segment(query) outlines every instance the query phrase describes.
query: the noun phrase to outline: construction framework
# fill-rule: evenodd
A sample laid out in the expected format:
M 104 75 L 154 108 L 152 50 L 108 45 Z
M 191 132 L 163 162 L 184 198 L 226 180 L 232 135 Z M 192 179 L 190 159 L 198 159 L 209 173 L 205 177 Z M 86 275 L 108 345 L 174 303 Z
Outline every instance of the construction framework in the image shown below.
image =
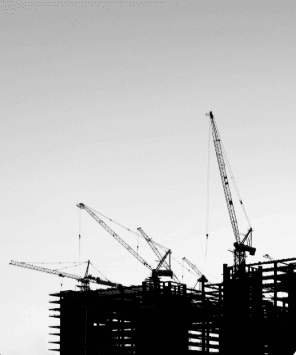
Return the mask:
M 200 290 L 191 289 L 177 282 L 147 279 L 139 286 L 124 287 L 96 290 L 74 291 L 64 291 L 50 295 L 55 299 L 50 302 L 56 306 L 50 310 L 52 317 L 59 321 L 51 327 L 59 331 L 50 334 L 57 338 L 50 344 L 59 344 L 60 347 L 51 350 L 60 352 L 60 355 L 131 354 L 144 355 L 149 354 L 160 355 L 173 353 L 180 354 L 207 354 L 212 353 L 224 355 L 254 355 L 293 355 L 296 350 L 296 343 L 293 337 L 295 327 L 293 321 L 296 315 L 296 276 L 295 272 L 296 258 L 290 258 L 245 265 L 238 276 L 234 266 L 223 265 L 223 282 L 216 284 L 201 282 Z

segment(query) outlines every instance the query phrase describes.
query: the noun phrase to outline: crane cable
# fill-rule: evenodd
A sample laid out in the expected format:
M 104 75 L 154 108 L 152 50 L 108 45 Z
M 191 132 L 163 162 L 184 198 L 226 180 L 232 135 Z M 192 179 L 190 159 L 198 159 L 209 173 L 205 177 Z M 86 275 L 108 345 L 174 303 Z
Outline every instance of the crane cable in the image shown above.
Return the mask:
M 83 265 L 84 264 L 88 263 L 88 261 L 85 261 L 81 262 L 27 262 L 25 263 L 38 264 L 73 264 L 75 265 L 72 265 L 60 268 L 54 269 L 51 270 L 56 271 L 60 271 L 68 268 L 72 268 Z M 106 276 L 102 274 L 103 273 L 99 271 L 91 261 L 90 263 L 98 273 L 99 273 L 108 281 L 110 281 Z
M 139 234 L 138 232 L 137 239 L 137 255 L 139 255 Z M 138 258 L 137 260 L 137 273 L 138 271 Z
M 60 268 L 56 269 L 52 269 L 55 271 L 59 271 L 65 269 L 79 266 L 84 264 L 88 262 L 89 261 L 84 261 L 86 262 L 81 262 L 77 263 L 76 261 L 76 265 L 73 265 Z
M 112 222 L 112 223 L 117 224 L 117 225 L 131 233 L 135 234 L 138 237 L 142 237 L 144 240 L 144 238 L 140 233 L 136 232 L 129 228 L 124 226 L 121 224 L 104 215 L 103 214 L 88 206 L 91 210 L 105 218 Z M 169 249 L 160 244 L 156 242 L 151 238 L 150 238 L 153 242 L 156 245 L 166 251 Z
M 80 263 L 81 251 L 81 209 L 79 209 L 79 261 Z
M 68 262 L 42 262 L 30 261 L 26 261 L 22 263 L 39 264 L 74 264 L 82 265 L 82 264 L 87 262 L 88 261 L 80 262 L 80 264 L 78 264 L 78 262 L 77 261 L 71 262 L 66 261 Z
M 208 233 L 209 227 L 209 188 L 210 170 L 210 140 L 211 126 L 211 122 L 209 119 L 209 125 L 208 144 L 208 158 L 207 177 L 207 199 L 206 218 L 206 240 L 205 259 L 205 263 L 206 261 L 207 253 L 208 241 L 209 231 Z
M 107 281 L 112 282 L 104 275 L 95 267 L 93 263 L 90 262 L 90 263 L 98 273 L 102 275 Z
M 184 274 L 184 260 L 182 260 L 182 282 L 183 284 Z

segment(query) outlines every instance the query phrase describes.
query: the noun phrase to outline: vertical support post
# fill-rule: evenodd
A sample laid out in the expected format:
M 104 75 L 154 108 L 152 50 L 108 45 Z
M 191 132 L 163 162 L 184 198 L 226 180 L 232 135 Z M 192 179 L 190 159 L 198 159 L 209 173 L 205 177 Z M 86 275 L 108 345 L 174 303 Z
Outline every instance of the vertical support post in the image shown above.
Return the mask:
M 286 286 L 288 290 L 288 308 L 289 318 L 288 318 L 291 323 L 294 321 L 296 313 L 296 308 L 295 293 L 296 295 L 294 283 L 295 282 L 294 273 L 294 269 L 293 265 L 290 264 L 288 267 L 286 281 Z
M 122 348 L 126 345 L 123 343 L 124 339 L 125 332 L 124 323 L 124 314 L 123 310 L 124 302 L 124 289 L 122 289 L 120 293 L 121 293 L 121 303 L 120 308 L 117 314 L 119 319 L 118 319 L 120 327 L 120 348 Z M 122 352 L 123 352 L 123 349 L 119 350 Z
M 87 306 L 84 306 L 85 310 L 85 317 L 84 332 L 84 355 L 87 355 L 87 327 L 88 317 Z
M 120 355 L 122 352 L 123 341 L 122 330 L 122 324 L 121 317 L 119 313 L 119 312 L 116 313 L 117 335 L 118 333 L 117 337 L 118 347 L 117 349 Z
M 274 264 L 274 296 L 273 313 L 274 311 L 273 317 L 276 318 L 277 316 L 277 294 L 278 284 L 277 286 L 278 274 L 277 275 L 278 268 L 277 261 L 275 261 Z
M 218 322 L 218 326 L 219 332 L 218 330 L 219 346 L 219 351 L 221 351 L 221 345 L 220 347 L 221 341 L 221 327 L 223 327 L 223 299 L 222 288 L 222 284 L 219 284 L 218 289 L 218 302 L 219 300 L 218 307 L 218 315 L 219 319 Z M 215 326 L 217 327 L 217 323 Z
M 209 346 L 210 330 L 210 322 L 207 316 L 206 325 L 206 353 L 210 352 L 209 351 Z
M 206 351 L 206 328 L 205 330 L 206 322 L 206 308 L 205 295 L 204 278 L 201 279 L 202 298 L 202 351 L 204 355 Z
M 264 354 L 265 346 L 264 326 L 263 320 L 264 316 L 263 309 L 263 295 L 262 288 L 263 284 L 262 283 L 263 269 L 261 265 L 258 270 L 254 271 L 254 279 L 252 283 L 252 306 L 251 321 L 254 325 L 252 331 L 254 332 L 252 336 L 254 340 L 254 344 L 258 344 L 257 345 L 253 355 L 257 354 L 259 355 Z
M 60 304 L 60 354 L 63 354 L 64 344 L 63 340 L 64 338 L 63 328 L 64 322 L 64 318 L 63 311 L 64 311 L 62 299 L 62 292 L 59 293 L 60 300 L 59 298 Z
M 183 286 L 183 294 L 185 297 L 186 293 L 186 285 L 185 284 L 181 285 Z
M 145 281 L 143 281 L 142 284 L 142 292 L 145 293 L 146 291 L 146 287 L 147 285 Z
M 231 301 L 230 298 L 231 294 L 230 285 L 230 273 L 234 274 L 233 273 L 233 269 L 228 269 L 228 264 L 223 264 L 223 296 L 220 288 L 219 298 L 221 313 L 220 323 L 219 330 L 219 355 L 229 355 L 229 349 L 231 344 L 229 342 L 229 331 L 228 329 L 229 321 L 232 326 L 232 320 L 230 312 L 230 305 Z

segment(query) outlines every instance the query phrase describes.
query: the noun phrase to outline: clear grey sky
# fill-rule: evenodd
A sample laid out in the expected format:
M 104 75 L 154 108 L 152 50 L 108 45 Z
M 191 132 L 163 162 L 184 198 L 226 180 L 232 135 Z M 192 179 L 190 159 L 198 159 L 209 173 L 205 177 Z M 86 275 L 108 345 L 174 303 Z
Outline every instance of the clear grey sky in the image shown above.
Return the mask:
M 0 194 L 1 198 L 0 299 L 1 328 L 0 353 L 4 355 L 48 355 L 49 294 L 61 290 L 61 280 L 56 277 L 7 265 L 12 260 L 49 262 L 78 260 L 79 211 L 75 203 L 82 202 L 135 230 L 140 225 L 147 234 L 173 251 L 173 255 L 178 261 L 184 256 L 219 279 L 223 263 L 232 263 L 231 249 L 234 239 L 211 140 L 209 243 L 205 262 L 205 235 L 207 196 L 207 163 L 209 122 L 204 113 L 213 110 L 229 160 L 254 231 L 253 242 L 258 254 L 248 261 L 262 260 L 263 254 L 268 253 L 276 258 L 295 256 L 295 190 L 296 172 L 295 155 L 296 7 L 294 1 L 162 1 L 158 2 L 40 1 L 2 1 L 0 5 L 0 96 Z M 83 210 L 81 216 L 81 260 L 91 260 L 108 279 L 128 285 L 140 283 L 150 272 L 139 263 Z M 138 238 L 110 223 L 111 227 L 136 250 Z M 139 251 L 151 265 L 156 266 L 155 256 L 141 239 Z M 237 217 L 241 232 L 246 232 L 247 226 L 237 203 Z M 195 285 L 195 278 L 185 272 L 184 281 L 190 286 Z M 173 267 L 179 278 L 183 276 L 181 266 L 173 261 Z M 64 279 L 62 289 L 75 288 L 74 282 Z

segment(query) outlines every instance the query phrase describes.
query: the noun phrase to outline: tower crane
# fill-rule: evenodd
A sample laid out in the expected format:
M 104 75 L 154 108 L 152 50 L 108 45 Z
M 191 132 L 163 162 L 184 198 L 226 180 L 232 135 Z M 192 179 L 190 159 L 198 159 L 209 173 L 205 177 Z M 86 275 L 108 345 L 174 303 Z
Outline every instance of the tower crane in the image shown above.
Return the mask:
M 88 261 L 88 265 L 84 277 L 64 272 L 58 270 L 54 270 L 30 264 L 25 262 L 15 261 L 11 260 L 10 264 L 8 265 L 13 265 L 33 270 L 47 273 L 63 277 L 74 279 L 81 283 L 84 287 L 88 287 L 89 283 L 91 283 L 108 286 L 115 287 L 120 287 L 123 285 L 103 280 L 101 278 L 92 276 L 88 274 L 88 272 L 90 261 Z
M 168 254 L 170 258 L 171 251 L 169 249 L 167 252 L 164 257 L 162 257 L 161 253 L 160 253 L 152 239 L 145 233 L 141 227 L 138 227 L 137 229 L 142 235 L 145 239 L 158 258 L 160 262 L 157 268 L 158 272 L 160 272 L 159 267 L 163 264 L 165 268 L 167 271 L 167 275 L 164 276 L 169 276 L 173 278 L 176 282 L 180 283 L 180 282 L 175 274 L 172 272 L 171 267 L 171 261 L 169 257 L 169 264 L 167 263 L 165 259 Z M 161 264 L 162 258 L 163 260 L 163 262 Z
M 77 207 L 81 209 L 85 209 L 91 216 L 93 218 L 110 234 L 122 245 L 138 260 L 152 272 L 152 273 L 151 277 L 155 279 L 159 277 L 160 276 L 171 276 L 171 273 L 168 273 L 167 270 L 160 270 L 160 266 L 162 265 L 167 255 L 171 252 L 170 249 L 162 259 L 156 269 L 153 269 L 137 252 L 133 249 L 116 233 L 99 217 L 93 212 L 91 208 L 86 205 L 82 203 L 77 203 Z
M 199 277 L 198 281 L 202 282 L 206 282 L 208 281 L 206 277 L 202 274 L 198 268 L 185 257 L 183 257 L 182 260 L 184 260 L 192 269 Z
M 228 180 L 224 158 L 224 154 L 220 137 L 212 111 L 205 115 L 210 117 L 214 145 L 217 159 L 223 187 L 226 201 L 231 223 L 235 238 L 234 249 L 234 264 L 236 271 L 241 267 L 239 266 L 245 265 L 246 257 L 246 251 L 251 255 L 255 255 L 256 250 L 252 245 L 252 232 L 253 230 L 251 226 L 250 227 L 242 240 L 241 239 L 232 198 L 232 197 Z M 242 200 L 240 200 L 240 204 L 242 205 Z
M 169 265 L 169 269 L 165 269 L 165 270 L 159 268 L 165 263 L 166 256 L 167 258 L 168 254 L 170 259 L 171 252 L 170 248 L 161 259 L 159 262 L 158 266 L 154 269 L 152 271 L 152 278 L 157 278 L 161 276 L 167 276 L 172 278 L 173 277 L 173 273 L 170 268 L 170 266 Z M 180 283 L 178 282 L 180 281 L 176 278 L 174 278 L 176 282 Z

